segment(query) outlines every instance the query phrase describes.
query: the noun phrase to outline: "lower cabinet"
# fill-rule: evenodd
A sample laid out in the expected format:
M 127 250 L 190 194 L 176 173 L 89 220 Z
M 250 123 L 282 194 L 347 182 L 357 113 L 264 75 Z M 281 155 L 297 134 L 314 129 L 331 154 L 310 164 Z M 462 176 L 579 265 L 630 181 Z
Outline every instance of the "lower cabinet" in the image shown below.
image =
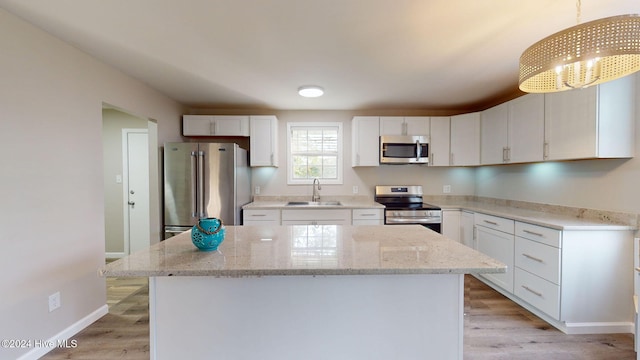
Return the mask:
M 514 280 L 514 234 L 493 229 L 483 225 L 476 223 L 476 238 L 477 250 L 505 264 L 507 267 L 506 273 L 486 274 L 480 275 L 508 292 L 513 292 Z
M 343 225 L 347 225 L 351 224 L 351 209 L 306 209 L 304 210 L 282 210 L 282 225 L 320 225 L 324 224 Z
M 384 209 L 352 209 L 352 225 L 384 225 Z
M 243 210 L 243 225 L 248 226 L 256 225 L 261 226 L 279 226 L 281 222 L 279 209 L 270 210 L 256 209 L 249 209 L 247 210 Z
M 461 216 L 461 210 L 446 209 L 442 209 L 442 218 L 441 231 L 442 235 L 454 241 L 461 242 L 460 236 L 461 230 L 461 222 L 460 224 Z
M 332 224 L 339 225 L 384 225 L 384 209 L 380 208 L 334 209 L 310 209 L 306 208 L 286 209 L 278 209 L 251 209 L 243 210 L 243 225 L 252 226 L 262 226 L 297 225 L 303 224 L 310 225 Z
M 633 230 L 603 230 L 584 228 L 565 231 L 475 212 L 475 239 L 477 250 L 506 264 L 508 269 L 506 274 L 484 274 L 479 276 L 483 281 L 562 331 L 569 334 L 591 333 L 632 332 L 634 319 L 633 292 Z

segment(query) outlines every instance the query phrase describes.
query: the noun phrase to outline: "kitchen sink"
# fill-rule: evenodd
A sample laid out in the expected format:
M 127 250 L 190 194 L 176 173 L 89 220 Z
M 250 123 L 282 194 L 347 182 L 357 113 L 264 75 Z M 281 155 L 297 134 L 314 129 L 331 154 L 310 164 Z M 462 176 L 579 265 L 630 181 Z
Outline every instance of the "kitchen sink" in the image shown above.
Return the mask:
M 338 201 L 291 201 L 286 204 L 286 206 L 342 206 L 342 204 Z

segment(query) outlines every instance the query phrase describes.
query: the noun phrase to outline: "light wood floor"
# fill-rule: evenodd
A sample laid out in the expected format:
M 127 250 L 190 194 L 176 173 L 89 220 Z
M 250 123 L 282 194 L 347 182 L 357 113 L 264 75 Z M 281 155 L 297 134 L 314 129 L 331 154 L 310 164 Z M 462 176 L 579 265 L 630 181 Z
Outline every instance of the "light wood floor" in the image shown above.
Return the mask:
M 602 359 L 635 360 L 636 356 L 633 347 L 633 334 L 585 335 L 566 335 L 553 328 L 526 310 L 506 298 L 471 276 L 465 276 L 465 318 L 464 359 L 469 360 L 514 360 L 525 359 L 598 360 Z M 109 313 L 74 337 L 79 347 L 73 349 L 56 349 L 45 356 L 43 360 L 76 359 L 88 360 L 125 359 L 148 360 L 149 354 L 148 281 L 143 278 L 107 278 Z

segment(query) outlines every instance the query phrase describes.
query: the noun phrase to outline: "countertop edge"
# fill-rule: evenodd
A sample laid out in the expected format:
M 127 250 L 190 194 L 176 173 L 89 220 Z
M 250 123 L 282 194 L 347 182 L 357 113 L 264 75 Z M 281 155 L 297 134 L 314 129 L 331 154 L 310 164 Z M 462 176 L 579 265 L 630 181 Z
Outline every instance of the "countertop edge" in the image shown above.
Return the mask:
M 471 274 L 502 273 L 506 273 L 506 266 L 495 268 L 458 268 L 454 269 L 448 268 L 413 269 L 316 269 L 264 270 L 178 270 L 174 271 L 168 270 L 155 271 L 151 270 L 145 271 L 113 271 L 101 269 L 98 271 L 99 277 L 168 277 L 201 276 L 225 278 L 241 278 L 256 277 L 279 276 L 315 276 L 376 275 L 432 275 L 455 274 Z

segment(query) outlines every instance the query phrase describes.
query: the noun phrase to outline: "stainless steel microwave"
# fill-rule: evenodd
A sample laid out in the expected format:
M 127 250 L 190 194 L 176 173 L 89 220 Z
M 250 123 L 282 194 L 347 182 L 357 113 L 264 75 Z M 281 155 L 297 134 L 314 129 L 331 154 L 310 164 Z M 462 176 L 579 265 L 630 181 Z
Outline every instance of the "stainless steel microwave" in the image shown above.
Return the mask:
M 428 164 L 429 160 L 429 150 L 428 137 L 424 136 L 380 136 L 380 164 Z

